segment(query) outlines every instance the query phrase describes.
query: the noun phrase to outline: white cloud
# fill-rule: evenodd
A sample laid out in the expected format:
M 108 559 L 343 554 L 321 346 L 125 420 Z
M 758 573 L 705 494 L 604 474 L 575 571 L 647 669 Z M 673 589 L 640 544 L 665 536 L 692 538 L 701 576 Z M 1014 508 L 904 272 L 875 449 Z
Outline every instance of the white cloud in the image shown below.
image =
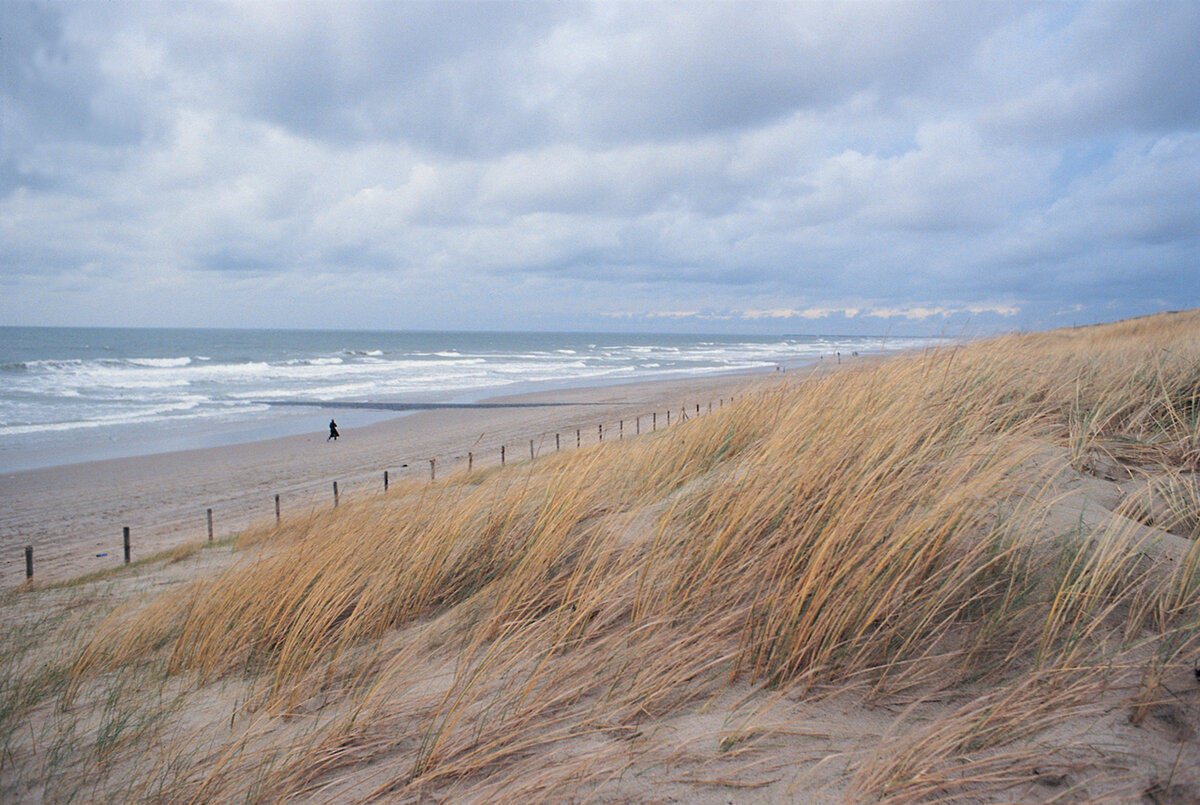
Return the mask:
M 932 318 L 946 318 L 959 314 L 968 313 L 977 315 L 989 313 L 1008 318 L 1019 315 L 1022 308 L 1013 305 L 999 304 L 972 304 L 963 306 L 925 306 L 903 307 L 879 307 L 868 310 L 865 315 L 882 319 L 901 318 L 918 321 L 922 321 Z
M 373 326 L 589 327 L 611 322 L 730 327 L 888 327 L 969 316 L 1032 327 L 1077 304 L 1082 312 L 1200 305 L 1194 261 L 1200 250 L 1200 88 L 1196 4 L 1165 0 L 1151 13 L 1130 5 L 703 3 L 685 5 L 328 3 L 152 5 L 125 3 L 6 6 L 0 25 L 5 136 L 0 143 L 0 316 L 17 323 L 68 323 L 92 314 L 86 294 L 121 300 L 121 322 Z
M 860 313 L 860 309 L 851 307 L 845 308 L 837 308 L 821 307 L 817 308 L 796 309 L 786 308 L 763 310 L 746 310 L 739 313 L 740 318 L 748 320 L 800 318 L 810 320 L 826 319 L 832 316 L 839 315 L 852 319 Z

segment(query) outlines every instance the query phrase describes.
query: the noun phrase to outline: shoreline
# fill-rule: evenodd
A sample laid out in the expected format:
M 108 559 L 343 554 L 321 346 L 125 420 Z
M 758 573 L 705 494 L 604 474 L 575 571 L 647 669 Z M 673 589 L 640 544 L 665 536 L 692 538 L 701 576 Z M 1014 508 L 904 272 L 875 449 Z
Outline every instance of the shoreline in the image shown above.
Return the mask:
M 632 434 L 656 414 L 658 427 L 665 427 L 666 411 L 703 413 L 751 385 L 779 376 L 775 371 L 765 370 L 587 386 L 575 386 L 485 397 L 471 403 L 449 404 L 392 415 L 378 422 L 379 410 L 366 411 L 378 420 L 362 425 L 339 423 L 342 439 L 326 443 L 327 429 L 246 442 L 44 467 L 0 474 L 0 491 L 6 503 L 0 523 L 0 588 L 11 588 L 24 582 L 24 547 L 34 546 L 34 583 L 59 580 L 122 564 L 122 527 L 130 527 L 133 559 L 207 537 L 206 509 L 212 508 L 216 540 L 274 518 L 274 495 L 280 495 L 282 513 L 333 503 L 331 483 L 338 481 L 340 499 L 381 491 L 384 470 L 394 482 L 429 478 L 431 457 L 439 475 L 467 467 L 469 453 L 476 468 L 500 464 L 500 446 L 507 446 L 509 462 L 529 459 L 530 441 L 537 456 L 554 451 L 557 432 L 561 449 L 575 449 L 576 430 L 581 447 L 596 443 L 602 424 L 610 439 Z M 806 374 L 824 369 L 820 362 L 787 368 Z
M 931 343 L 931 337 L 891 340 L 882 336 L 517 333 L 225 330 L 153 328 L 16 328 L 4 346 L 5 393 L 0 398 L 4 424 L 0 438 L 0 474 L 98 460 L 235 444 L 309 432 L 324 426 L 317 406 L 271 407 L 262 400 L 386 402 L 390 403 L 475 402 L 483 398 L 573 387 L 593 387 L 774 370 L 778 364 L 793 369 L 842 354 L 880 355 Z M 347 428 L 396 415 L 359 409 Z
M 522 405 L 550 406 L 558 403 L 537 402 L 533 403 L 494 402 L 580 389 L 635 386 L 643 384 L 700 381 L 710 378 L 771 372 L 765 367 L 698 374 L 649 376 L 637 378 L 592 378 L 593 382 L 553 381 L 532 381 L 446 393 L 436 400 L 406 399 L 407 394 L 394 401 L 346 400 L 261 399 L 249 401 L 254 405 L 266 407 L 237 418 L 161 422 L 151 426 L 124 425 L 122 432 L 102 437 L 87 430 L 72 432 L 71 439 L 56 433 L 47 442 L 28 445 L 0 444 L 0 476 L 72 465 L 269 441 L 278 437 L 299 436 L 326 430 L 330 410 L 346 418 L 345 427 L 356 428 L 425 410 L 464 408 L 489 408 Z M 820 363 L 820 358 L 812 361 L 789 361 L 776 364 L 786 369 L 799 369 Z

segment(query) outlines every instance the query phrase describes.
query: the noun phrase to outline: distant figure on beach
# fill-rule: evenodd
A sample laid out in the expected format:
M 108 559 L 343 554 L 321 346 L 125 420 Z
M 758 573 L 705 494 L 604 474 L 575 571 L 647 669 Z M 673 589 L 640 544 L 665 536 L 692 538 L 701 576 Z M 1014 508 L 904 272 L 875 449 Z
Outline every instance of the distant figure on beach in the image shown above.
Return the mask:
M 336 422 L 332 418 L 329 424 L 329 435 L 326 440 L 337 440 L 339 436 Z

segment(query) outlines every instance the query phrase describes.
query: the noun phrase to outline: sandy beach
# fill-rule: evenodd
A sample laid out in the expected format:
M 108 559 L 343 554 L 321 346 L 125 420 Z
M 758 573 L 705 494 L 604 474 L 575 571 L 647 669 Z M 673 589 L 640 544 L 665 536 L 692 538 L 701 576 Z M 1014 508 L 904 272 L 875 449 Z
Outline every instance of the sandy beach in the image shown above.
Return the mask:
M 999 339 L 837 369 L 837 361 L 800 370 L 540 392 L 427 411 L 358 427 L 352 408 L 334 408 L 344 436 L 327 443 L 326 433 L 5 475 L 7 576 L 3 617 L 0 800 L 16 802 L 247 802 L 467 802 L 556 801 L 803 802 L 1197 802 L 1200 794 L 1196 658 L 1200 649 L 1200 506 L 1196 426 L 1176 414 L 1196 407 L 1197 313 Z M 220 539 L 257 520 L 267 526 L 203 550 L 209 506 Z M 134 559 L 154 559 L 121 568 L 120 528 L 131 527 Z M 22 544 L 35 544 L 35 582 L 23 585 Z M 505 447 L 508 471 L 464 473 L 468 452 L 478 468 L 495 468 Z M 271 527 L 275 493 L 285 515 Z M 380 496 L 384 469 L 396 486 Z
M 361 427 L 342 427 L 340 440 L 328 443 L 325 431 L 243 444 L 66 465 L 0 475 L 0 494 L 5 502 L 0 514 L 0 587 L 10 588 L 25 581 L 24 546 L 33 545 L 36 581 L 59 580 L 122 563 L 122 528 L 130 527 L 133 559 L 207 537 L 207 509 L 213 509 L 214 535 L 217 539 L 274 516 L 274 496 L 278 494 L 284 513 L 333 504 L 332 482 L 337 481 L 340 499 L 381 491 L 385 469 L 391 481 L 429 477 L 431 457 L 439 474 L 465 469 L 470 452 L 476 468 L 499 463 L 502 444 L 508 461 L 528 460 L 530 439 L 538 456 L 554 449 L 556 433 L 562 450 L 575 448 L 577 429 L 583 445 L 596 442 L 601 423 L 608 439 L 651 427 L 655 414 L 660 428 L 686 414 L 706 413 L 749 383 L 771 377 L 772 373 L 750 373 L 558 390 L 492 398 L 483 402 L 516 404 L 522 407 L 459 408 L 419 411 Z M 332 409 L 329 413 L 341 422 L 353 422 L 352 412 Z

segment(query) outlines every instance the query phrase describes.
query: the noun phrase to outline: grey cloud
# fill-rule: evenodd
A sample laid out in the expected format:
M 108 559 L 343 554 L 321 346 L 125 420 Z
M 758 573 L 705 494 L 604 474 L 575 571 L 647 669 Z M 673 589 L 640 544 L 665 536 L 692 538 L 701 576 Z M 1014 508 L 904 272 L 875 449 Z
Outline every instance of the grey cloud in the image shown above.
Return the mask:
M 952 73 L 996 19 L 1014 13 L 1003 6 L 973 8 L 953 2 L 902 6 L 762 3 L 662 5 L 353 2 L 212 6 L 139 7 L 139 26 L 162 50 L 163 59 L 143 80 L 165 100 L 178 100 L 280 124 L 296 133 L 342 144 L 397 137 L 422 148 L 455 155 L 504 153 L 537 144 L 577 142 L 593 146 L 652 142 L 757 126 L 804 108 L 826 109 L 857 93 L 907 94 Z M 113 16 L 93 9 L 86 16 L 100 30 L 119 26 L 119 4 Z
M 562 111 L 562 127 L 591 142 L 656 141 L 763 125 L 801 109 L 827 109 L 858 93 L 911 92 L 962 59 L 996 16 L 1011 13 L 999 7 L 977 8 L 955 3 L 927 3 L 912 6 L 812 3 L 769 4 L 727 3 L 638 6 L 632 22 L 625 15 L 591 33 L 584 51 L 590 55 L 553 100 Z
M 544 321 L 570 326 L 620 310 L 713 312 L 864 307 L 958 311 L 1016 306 L 1044 317 L 1077 305 L 1200 304 L 1194 279 L 1200 185 L 1196 84 L 1194 3 L 1056 5 L 933 3 L 546 4 L 310 3 L 2 5 L 5 133 L 0 149 L 0 285 L 32 289 L 29 309 L 54 310 L 49 288 L 68 281 L 83 300 L 88 282 L 112 297 L 120 285 L 158 311 L 170 297 L 195 307 L 217 305 L 222 295 L 196 289 L 234 287 L 242 297 L 293 295 L 297 311 L 325 289 L 340 288 L 338 314 L 365 325 L 354 306 L 367 306 L 388 327 L 393 306 L 410 326 L 455 326 L 445 316 L 519 326 L 530 313 L 530 295 L 576 299 L 572 314 L 543 311 Z
M 1200 217 L 1195 202 L 1200 196 L 1200 131 L 1163 138 L 1140 138 L 1125 145 L 1101 168 L 1075 180 L 1054 203 L 1030 213 L 1026 223 L 1011 239 L 1016 253 L 1005 255 L 1004 259 L 1014 259 L 1023 251 L 1030 260 L 1060 261 L 1073 254 L 1100 254 L 1143 246 L 1179 244 L 1200 251 Z
M 197 14 L 185 25 L 165 20 L 172 55 L 192 71 L 212 71 L 221 81 L 207 88 L 207 102 L 286 127 L 294 132 L 340 144 L 399 137 L 425 148 L 456 153 L 488 149 L 488 143 L 507 136 L 519 141 L 526 123 L 512 111 L 520 99 L 524 52 L 571 7 L 560 4 L 506 3 L 356 2 L 252 5 L 215 24 Z M 214 64 L 213 53 L 223 54 Z
M 1085 120 L 1100 120 L 1115 129 L 1136 128 L 1144 131 L 1159 132 L 1183 126 L 1194 127 L 1200 123 L 1200 6 L 1194 3 L 1162 3 L 1146 6 L 1135 3 L 1110 3 L 1086 9 L 1076 27 L 1081 30 L 1068 57 L 1077 65 L 1087 65 L 1079 70 L 1080 82 L 1091 76 L 1104 86 L 1105 92 L 1083 100 L 1093 106 L 1080 109 L 1062 108 L 1061 114 L 1078 114 Z
M 1015 30 L 996 35 L 976 66 L 995 83 L 995 95 L 981 115 L 985 126 L 1037 141 L 1054 142 L 1066 137 L 1090 137 L 1128 132 L 1160 132 L 1200 124 L 1200 5 L 1184 2 L 1137 3 L 1109 2 L 1081 6 L 1077 18 L 1047 31 Z
M 2 109 L 3 135 L 0 139 L 0 195 L 19 187 L 46 188 L 58 185 L 62 171 L 61 162 L 45 154 L 46 143 L 85 143 L 92 147 L 120 147 L 137 141 L 141 133 L 137 125 L 98 102 L 103 84 L 95 52 L 75 47 L 68 40 L 60 10 L 33 2 L 6 2 L 0 6 L 0 21 L 3 25 L 0 46 L 0 105 Z

